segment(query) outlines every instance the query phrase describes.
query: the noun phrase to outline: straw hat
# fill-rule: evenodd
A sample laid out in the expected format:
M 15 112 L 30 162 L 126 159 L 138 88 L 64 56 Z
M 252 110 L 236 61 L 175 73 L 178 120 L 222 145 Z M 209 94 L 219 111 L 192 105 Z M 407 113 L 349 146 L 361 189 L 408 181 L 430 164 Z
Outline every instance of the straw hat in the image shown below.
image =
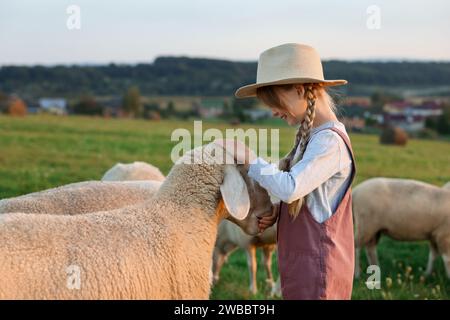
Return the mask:
M 267 49 L 260 54 L 258 62 L 257 71 L 256 83 L 241 87 L 234 93 L 237 98 L 255 97 L 257 88 L 268 85 L 273 85 L 297 83 L 319 83 L 324 86 L 334 86 L 347 84 L 346 80 L 324 80 L 323 70 L 319 54 L 314 48 L 307 45 L 294 43 L 288 43 Z

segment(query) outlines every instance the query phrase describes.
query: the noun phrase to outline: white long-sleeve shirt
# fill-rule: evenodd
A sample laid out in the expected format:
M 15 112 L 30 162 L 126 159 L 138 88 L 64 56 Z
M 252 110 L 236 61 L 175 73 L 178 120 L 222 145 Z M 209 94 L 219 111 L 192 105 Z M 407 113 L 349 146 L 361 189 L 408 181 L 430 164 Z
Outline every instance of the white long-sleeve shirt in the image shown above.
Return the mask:
M 343 123 L 336 121 L 329 121 L 311 130 L 310 139 L 302 159 L 286 172 L 279 170 L 276 164 L 271 164 L 260 158 L 255 159 L 250 165 L 248 174 L 271 194 L 284 202 L 289 203 L 308 195 L 306 203 L 312 215 L 320 224 L 332 216 L 343 197 L 348 186 L 351 176 L 352 162 L 350 153 L 341 137 L 335 132 L 331 130 L 321 130 L 333 126 L 347 134 Z

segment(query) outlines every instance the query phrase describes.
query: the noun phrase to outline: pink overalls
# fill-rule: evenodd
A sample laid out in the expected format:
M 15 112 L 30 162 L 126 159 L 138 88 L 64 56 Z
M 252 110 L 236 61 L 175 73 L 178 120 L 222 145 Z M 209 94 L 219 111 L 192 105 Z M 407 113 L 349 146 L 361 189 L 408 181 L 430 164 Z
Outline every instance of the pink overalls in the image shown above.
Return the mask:
M 277 230 L 278 252 L 278 262 L 283 299 L 351 299 L 354 265 L 354 242 L 351 197 L 351 184 L 356 172 L 354 156 L 350 142 L 346 135 L 337 128 L 328 128 L 339 134 L 350 151 L 352 159 L 352 172 L 349 186 L 342 200 L 333 215 L 323 223 L 319 223 L 314 219 L 306 205 L 302 206 L 301 211 L 295 220 L 289 215 L 286 203 L 281 202 Z

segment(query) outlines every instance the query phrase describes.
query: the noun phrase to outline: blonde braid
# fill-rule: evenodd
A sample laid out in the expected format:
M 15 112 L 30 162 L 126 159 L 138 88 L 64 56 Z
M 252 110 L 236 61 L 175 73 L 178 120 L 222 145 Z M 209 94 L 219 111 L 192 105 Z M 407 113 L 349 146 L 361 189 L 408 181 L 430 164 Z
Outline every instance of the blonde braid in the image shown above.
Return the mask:
M 305 86 L 305 97 L 307 100 L 307 107 L 305 116 L 297 132 L 295 142 L 295 146 L 293 150 L 289 155 L 289 160 L 288 165 L 290 170 L 297 162 L 301 160 L 305 151 L 307 143 L 309 139 L 315 116 L 315 105 L 316 97 L 313 90 L 313 85 L 309 85 Z M 288 209 L 289 213 L 293 218 L 297 217 L 304 202 L 306 197 L 296 200 L 288 205 Z M 297 147 L 298 147 L 300 152 L 296 153 Z

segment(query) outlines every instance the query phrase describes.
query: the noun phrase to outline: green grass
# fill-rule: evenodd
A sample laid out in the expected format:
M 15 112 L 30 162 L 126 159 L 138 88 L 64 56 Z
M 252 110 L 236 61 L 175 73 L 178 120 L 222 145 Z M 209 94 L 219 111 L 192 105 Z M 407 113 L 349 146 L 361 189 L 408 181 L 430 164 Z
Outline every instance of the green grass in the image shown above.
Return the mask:
M 193 122 L 173 121 L 152 122 L 141 120 L 125 120 L 79 117 L 30 116 L 24 118 L 16 118 L 0 116 L 0 199 L 28 193 L 73 182 L 100 179 L 103 173 L 117 162 L 146 161 L 158 166 L 166 175 L 171 167 L 170 152 L 175 143 L 170 140 L 171 132 L 177 128 L 193 129 Z M 443 141 L 410 140 L 406 147 L 383 146 L 379 144 L 376 136 L 357 134 L 351 136 L 356 158 L 358 171 L 355 184 L 371 177 L 380 176 L 412 178 L 440 185 L 450 180 L 450 143 Z M 450 282 L 446 279 L 442 259 L 437 260 L 435 274 L 427 279 L 420 279 L 422 270 L 426 264 L 428 251 L 426 242 L 405 243 L 393 241 L 383 236 L 378 249 L 382 274 L 382 290 L 368 290 L 364 283 L 365 280 L 355 281 L 353 299 L 446 299 L 450 298 Z M 259 293 L 252 297 L 248 292 L 248 276 L 245 254 L 239 251 L 233 254 L 222 270 L 220 283 L 213 289 L 212 299 L 264 299 L 268 297 L 268 289 L 265 285 L 262 263 L 258 275 Z M 283 156 L 290 148 L 295 130 L 281 125 L 280 130 L 280 151 Z M 223 123 L 214 122 L 202 125 L 205 129 L 213 126 L 222 130 L 230 126 Z M 262 128 L 278 128 L 276 123 L 267 122 L 264 126 L 241 126 L 245 129 L 251 127 Z M 388 288 L 386 277 L 392 278 L 392 285 Z M 274 257 L 274 271 L 277 276 L 276 257 Z M 363 258 L 363 272 L 367 264 Z

